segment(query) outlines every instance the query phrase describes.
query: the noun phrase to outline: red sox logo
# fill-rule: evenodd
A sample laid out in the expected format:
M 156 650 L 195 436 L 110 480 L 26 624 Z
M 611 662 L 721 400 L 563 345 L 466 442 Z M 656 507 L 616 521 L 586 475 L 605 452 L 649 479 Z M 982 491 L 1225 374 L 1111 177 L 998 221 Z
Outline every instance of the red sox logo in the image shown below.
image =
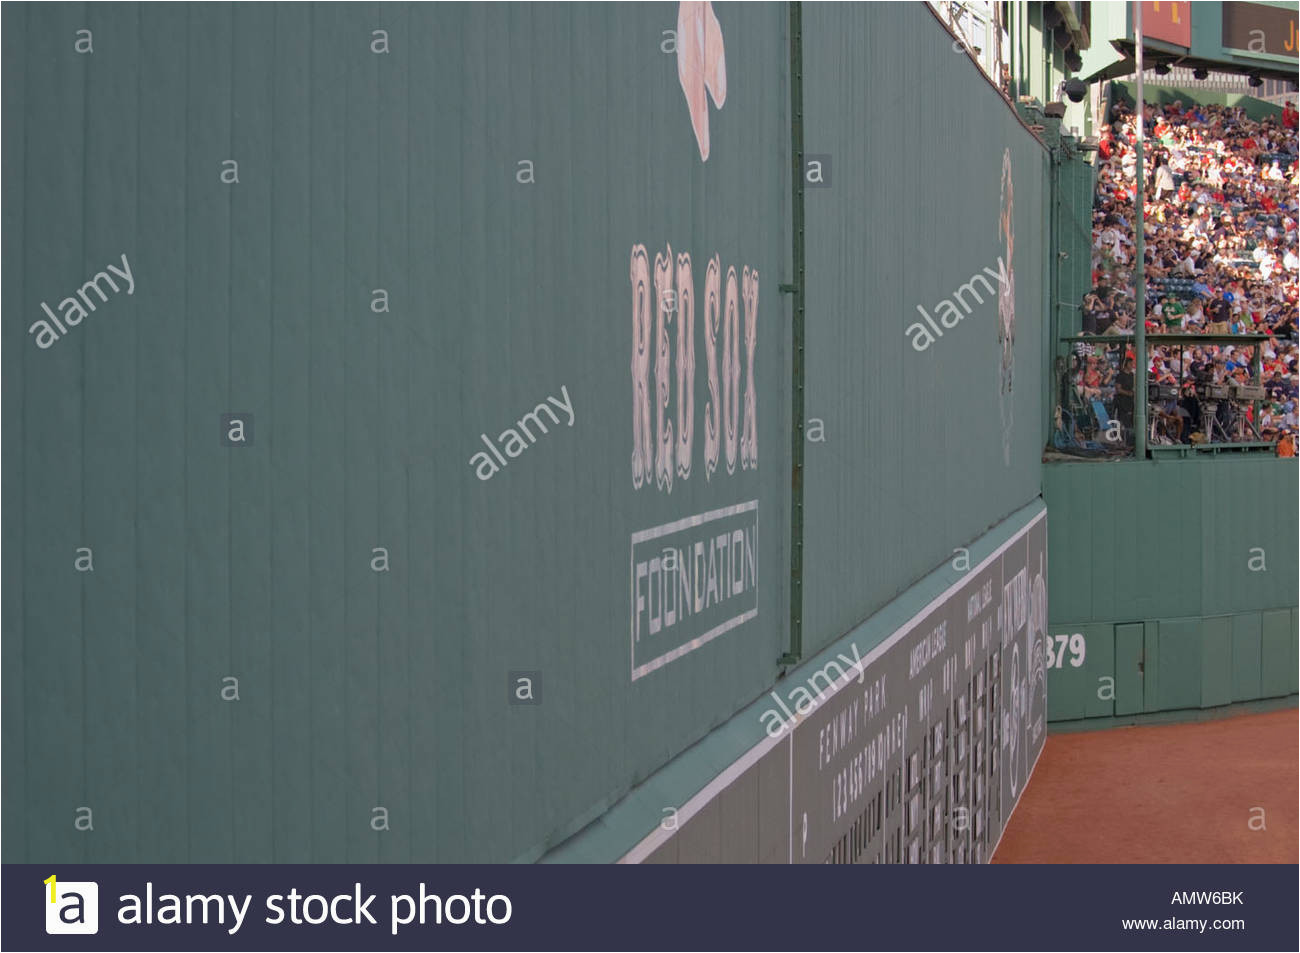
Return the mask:
M 662 490 L 671 493 L 674 475 L 687 480 L 692 470 L 695 398 L 695 324 L 696 304 L 691 256 L 685 252 L 674 257 L 671 247 L 655 256 L 653 279 L 646 246 L 633 246 L 629 265 L 632 295 L 633 481 L 635 489 L 654 482 Z M 708 393 L 704 417 L 704 459 L 706 480 L 711 477 L 724 457 L 727 473 L 734 473 L 738 460 L 742 469 L 757 469 L 756 389 L 754 368 L 759 272 L 744 265 L 739 275 L 732 265 L 723 277 L 720 258 L 717 254 L 706 264 L 702 313 Z M 676 319 L 676 385 L 675 422 L 668 418 L 674 370 L 669 329 Z M 742 302 L 743 306 L 744 362 L 740 351 Z M 651 352 L 655 355 L 653 385 L 651 379 Z M 651 316 L 652 289 L 655 302 L 653 328 Z M 743 408 L 741 381 L 742 365 L 744 369 Z
M 726 100 L 726 68 L 723 40 L 719 23 L 710 2 L 684 2 L 679 5 L 676 41 L 678 58 L 677 62 L 679 79 L 690 112 L 691 120 L 702 160 L 707 161 L 710 152 L 709 117 L 706 93 L 711 94 L 715 107 L 721 109 Z

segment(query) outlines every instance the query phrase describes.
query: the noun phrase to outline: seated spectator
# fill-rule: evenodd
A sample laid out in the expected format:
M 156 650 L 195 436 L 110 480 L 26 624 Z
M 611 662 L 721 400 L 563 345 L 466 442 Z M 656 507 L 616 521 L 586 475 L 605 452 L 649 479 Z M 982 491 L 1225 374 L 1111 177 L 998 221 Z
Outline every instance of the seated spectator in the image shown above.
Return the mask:
M 1102 393 L 1103 380 L 1098 358 L 1094 355 L 1089 355 L 1083 368 L 1080 372 L 1076 388 L 1081 397 L 1088 401 L 1101 397 Z

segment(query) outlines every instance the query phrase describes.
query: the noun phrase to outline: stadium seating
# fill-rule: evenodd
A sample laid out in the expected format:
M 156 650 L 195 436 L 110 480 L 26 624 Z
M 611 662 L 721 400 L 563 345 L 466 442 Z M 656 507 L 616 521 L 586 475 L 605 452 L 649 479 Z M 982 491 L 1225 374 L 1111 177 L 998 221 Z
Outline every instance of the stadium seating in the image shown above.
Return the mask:
M 1296 381 L 1297 135 L 1273 119 L 1251 120 L 1242 110 L 1224 106 L 1199 107 L 1203 118 L 1164 112 L 1162 107 L 1147 105 L 1146 195 L 1148 284 L 1146 324 L 1152 331 L 1198 333 L 1263 332 L 1271 336 L 1262 351 L 1263 374 L 1273 385 L 1261 406 L 1258 427 L 1271 439 L 1296 432 Z M 1135 298 L 1131 280 L 1133 241 L 1132 191 L 1135 187 L 1133 111 L 1120 103 L 1111 116 L 1115 145 L 1108 158 L 1098 157 L 1093 266 L 1101 308 L 1082 323 L 1092 334 L 1132 333 Z M 1178 151 L 1185 166 L 1179 180 L 1191 185 L 1193 195 L 1155 191 L 1152 171 Z M 1232 352 L 1218 345 L 1201 348 L 1201 360 L 1218 383 L 1227 385 Z M 1148 352 L 1154 368 L 1174 368 L 1188 355 L 1180 346 L 1156 344 Z M 1115 259 L 1113 234 L 1101 237 L 1107 228 L 1121 229 L 1123 255 Z M 1115 397 L 1112 379 L 1101 387 L 1101 400 L 1109 406 Z M 1263 148 L 1256 156 L 1237 146 L 1248 137 Z M 1198 301 L 1187 316 L 1165 303 Z M 1182 264 L 1174 275 L 1172 263 L 1193 261 L 1194 276 L 1187 275 Z M 1205 190 L 1213 200 L 1198 205 L 1195 195 Z M 1162 138 L 1153 137 L 1154 124 L 1163 118 Z M 1069 382 L 1082 397 L 1083 380 Z M 1280 179 L 1272 170 L 1274 162 L 1284 173 Z

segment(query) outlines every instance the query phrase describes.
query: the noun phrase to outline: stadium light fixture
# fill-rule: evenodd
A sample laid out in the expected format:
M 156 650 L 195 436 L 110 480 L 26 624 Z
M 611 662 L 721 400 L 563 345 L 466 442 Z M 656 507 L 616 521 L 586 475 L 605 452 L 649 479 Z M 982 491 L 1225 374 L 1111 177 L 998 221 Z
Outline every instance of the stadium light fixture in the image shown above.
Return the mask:
M 1077 103 L 1083 101 L 1087 95 L 1088 89 L 1088 85 L 1082 80 L 1074 77 L 1065 81 L 1064 86 L 1064 93 L 1073 102 Z

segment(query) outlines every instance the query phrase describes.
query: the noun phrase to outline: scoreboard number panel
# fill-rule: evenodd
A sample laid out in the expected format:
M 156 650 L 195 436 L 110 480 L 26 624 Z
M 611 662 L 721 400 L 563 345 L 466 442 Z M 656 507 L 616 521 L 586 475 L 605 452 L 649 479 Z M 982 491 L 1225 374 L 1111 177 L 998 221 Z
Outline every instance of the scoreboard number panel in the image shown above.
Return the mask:
M 791 861 L 798 863 L 987 863 L 1045 741 L 1046 668 L 1084 664 L 1086 639 L 1047 635 L 1046 522 L 1041 514 L 905 627 L 869 653 L 862 678 L 851 677 L 795 727 L 791 743 Z

